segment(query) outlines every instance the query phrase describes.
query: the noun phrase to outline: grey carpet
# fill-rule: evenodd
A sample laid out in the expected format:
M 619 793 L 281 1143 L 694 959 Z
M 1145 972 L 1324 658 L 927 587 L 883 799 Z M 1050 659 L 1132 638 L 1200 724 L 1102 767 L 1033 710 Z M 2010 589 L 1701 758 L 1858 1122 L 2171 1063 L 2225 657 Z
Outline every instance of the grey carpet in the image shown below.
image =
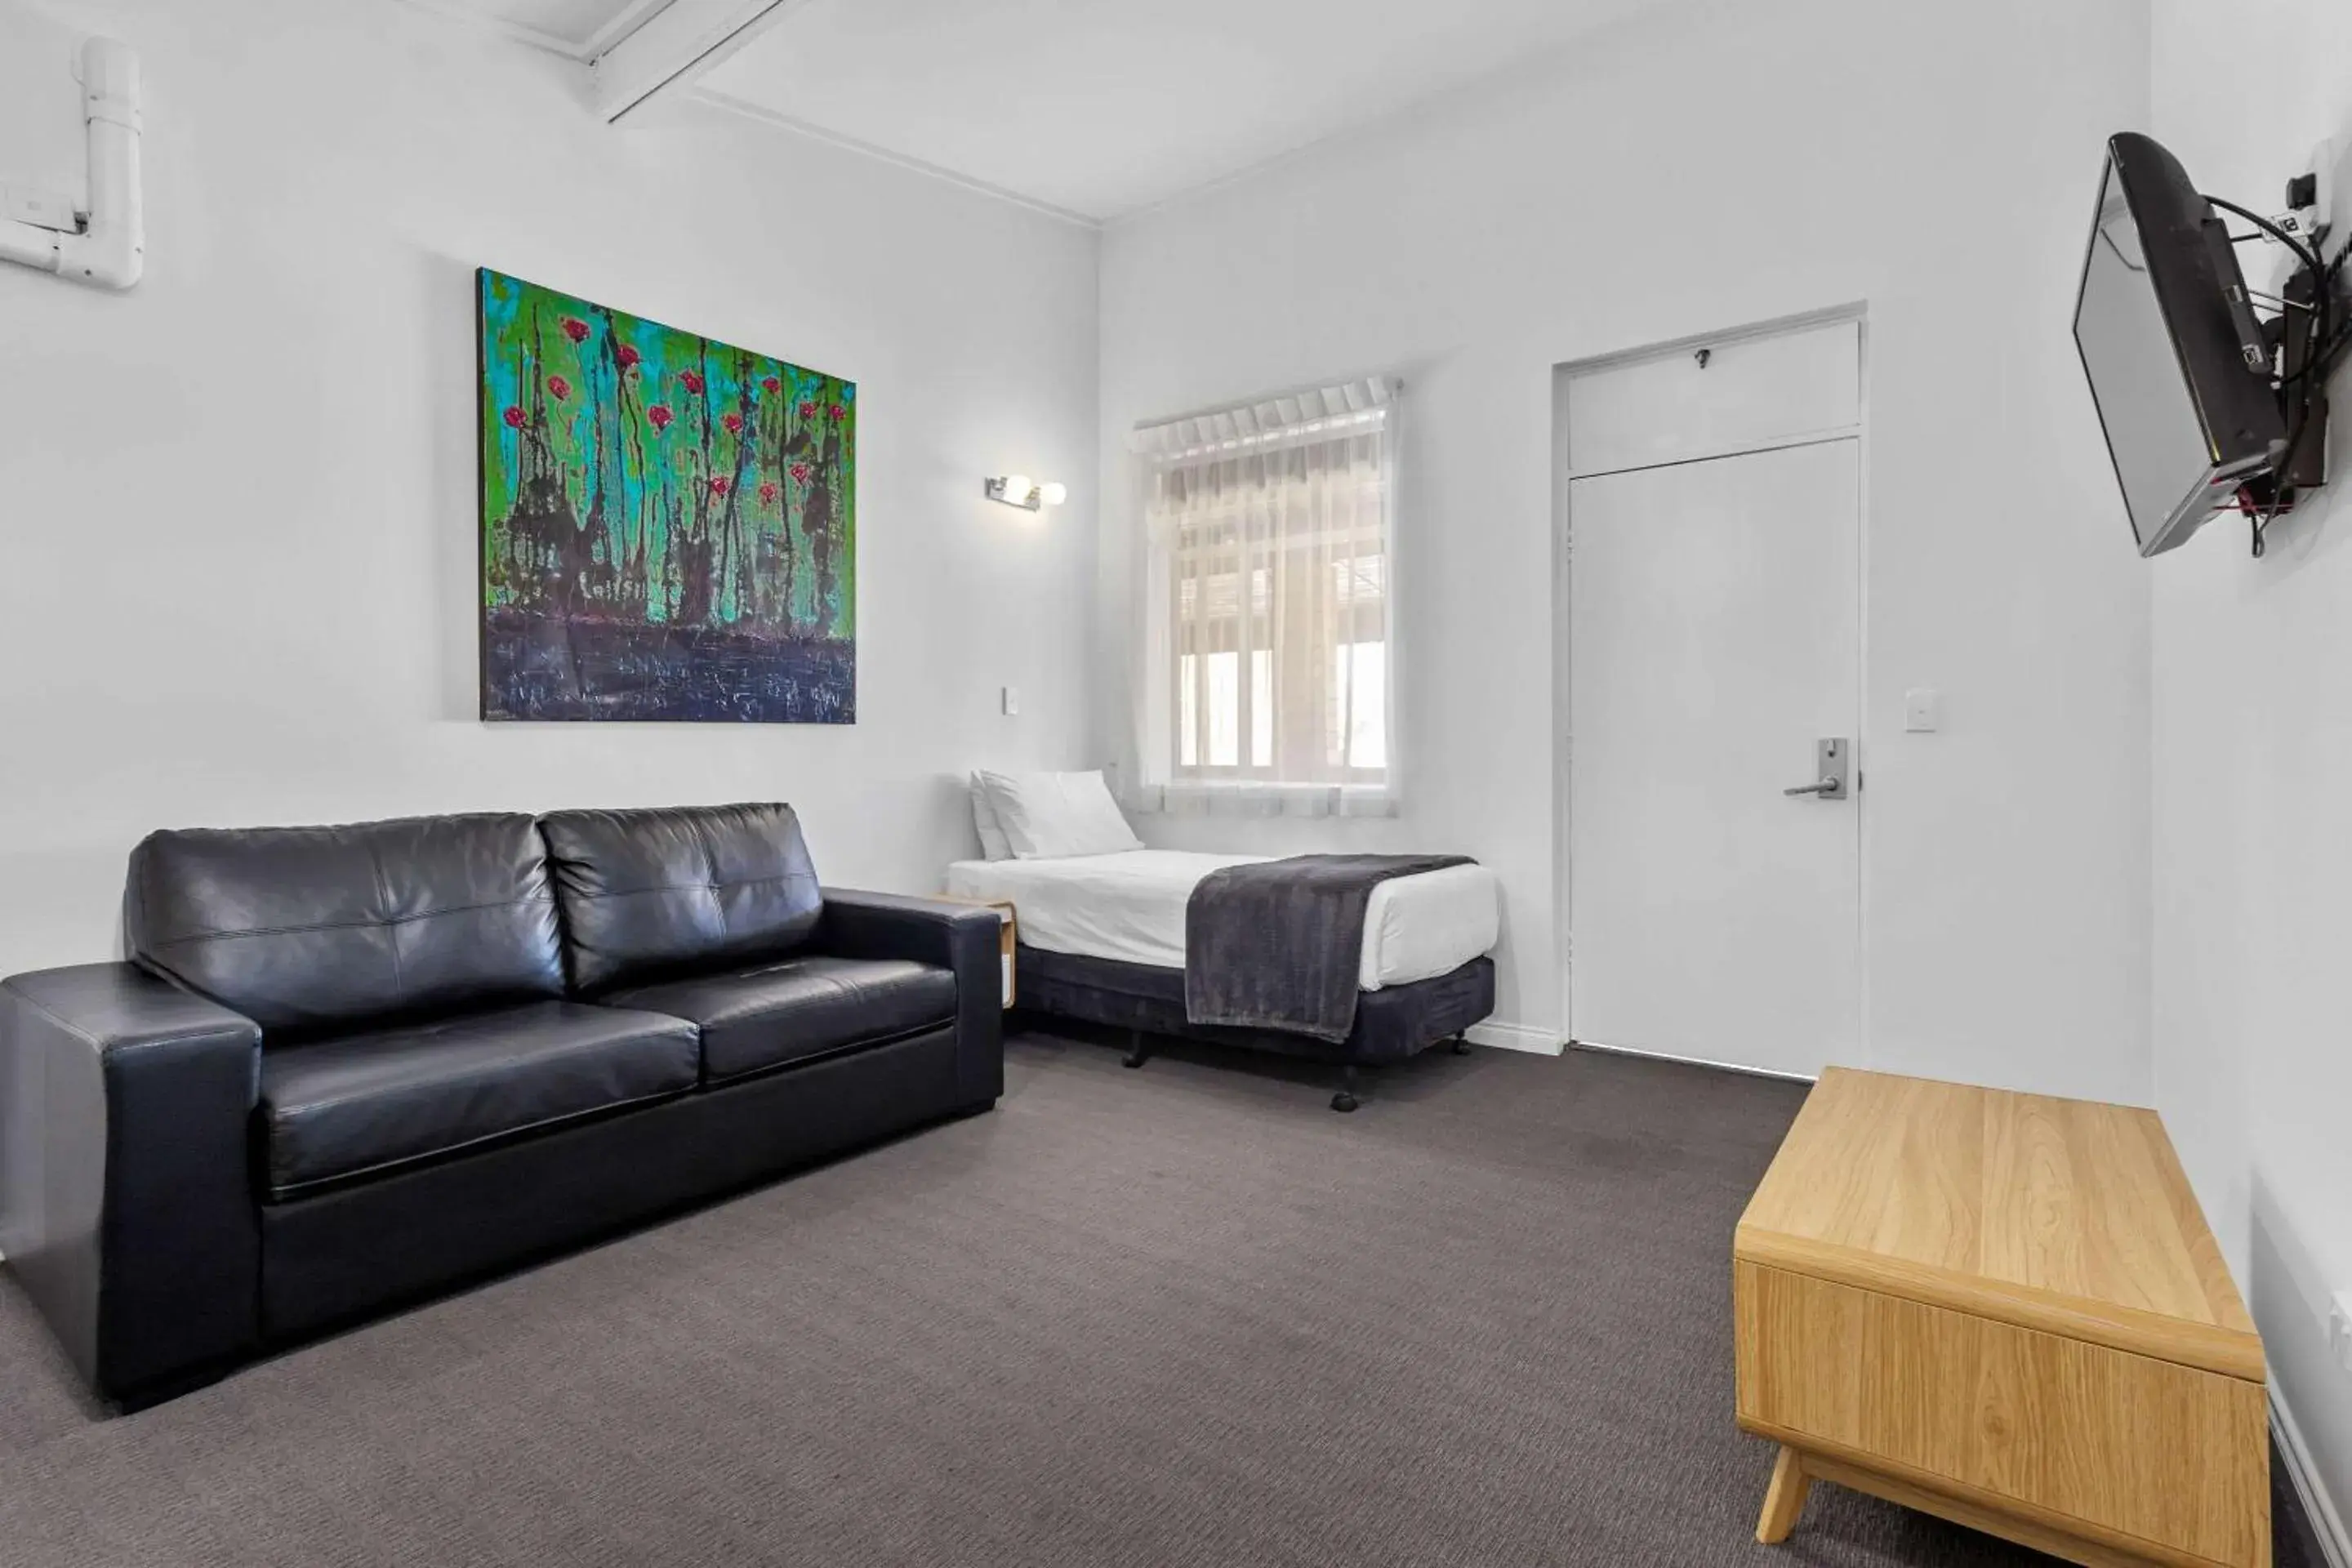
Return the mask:
M 1117 1565 L 1121 1564 L 2015 1564 L 2046 1560 L 1832 1488 L 1820 1489 L 1790 1547 L 1759 1549 L 1750 1536 L 1771 1453 L 1732 1427 L 1727 1255 L 1732 1225 L 1801 1099 L 1796 1087 L 1599 1055 L 1432 1057 L 1385 1078 L 1357 1116 L 1332 1115 L 1304 1069 L 1250 1058 L 1166 1055 L 1128 1072 L 1103 1046 L 1031 1035 L 1014 1041 L 1001 1109 L 290 1353 L 142 1415 L 95 1421 L 20 1294 L 0 1289 L 0 1563 L 44 1565 L 707 1563 Z

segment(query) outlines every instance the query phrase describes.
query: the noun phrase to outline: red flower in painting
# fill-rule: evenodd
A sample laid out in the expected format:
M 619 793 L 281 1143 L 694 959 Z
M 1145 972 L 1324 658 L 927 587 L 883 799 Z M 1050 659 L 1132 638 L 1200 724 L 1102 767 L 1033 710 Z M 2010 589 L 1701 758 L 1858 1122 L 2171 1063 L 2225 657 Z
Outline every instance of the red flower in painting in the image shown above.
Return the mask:
M 504 411 L 502 416 L 504 423 L 512 428 L 520 430 L 527 425 L 527 417 L 521 409 L 515 405 L 509 405 Z
M 566 378 L 561 375 L 552 375 L 548 378 L 547 384 L 548 389 L 559 401 L 567 399 L 571 389 L 570 384 Z
M 624 344 L 618 347 L 616 351 L 617 361 L 622 369 L 626 370 L 637 366 L 641 360 L 641 353 L 635 347 Z
M 674 418 L 673 411 L 666 405 L 657 404 L 649 406 L 646 412 L 646 417 L 655 427 L 657 433 L 666 429 Z
M 693 371 L 680 372 L 679 379 L 688 391 L 700 395 L 705 389 L 705 378 L 699 374 Z
M 838 403 L 834 403 L 829 407 L 828 411 L 830 418 L 835 422 L 840 422 L 845 418 L 847 411 L 845 405 Z
M 730 434 L 740 434 L 743 426 L 743 419 L 740 414 L 730 412 L 722 417 L 722 426 Z
M 709 487 L 713 496 L 725 496 L 731 487 L 731 482 L 726 476 L 715 476 L 709 480 Z
M 773 375 L 762 378 L 761 384 L 763 390 L 772 395 L 781 392 L 781 380 Z
M 789 473 L 795 481 L 805 482 L 811 474 L 809 465 L 803 462 L 797 462 L 790 466 Z
M 579 318 L 567 316 L 562 319 L 561 327 L 567 338 L 575 344 L 583 342 L 589 334 L 589 325 Z
M 798 416 L 804 420 L 814 417 L 816 406 L 814 402 L 804 401 L 798 405 Z
M 772 504 L 776 500 L 779 491 L 778 486 L 773 482 L 762 482 L 759 489 L 758 495 L 761 501 L 764 504 Z

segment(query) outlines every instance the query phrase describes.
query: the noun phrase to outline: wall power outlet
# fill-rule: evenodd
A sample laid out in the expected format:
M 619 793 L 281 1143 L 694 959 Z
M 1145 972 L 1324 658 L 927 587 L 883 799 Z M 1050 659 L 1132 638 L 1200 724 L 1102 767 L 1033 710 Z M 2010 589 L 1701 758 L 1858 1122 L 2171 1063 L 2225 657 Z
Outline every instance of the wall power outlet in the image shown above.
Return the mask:
M 2352 160 L 2347 160 L 2345 143 L 2332 138 L 2318 144 L 2311 153 L 2310 172 L 2314 177 L 2315 219 L 2319 227 L 2332 232 L 2347 215 L 2343 202 L 2348 194 L 2347 181 L 2352 181 Z

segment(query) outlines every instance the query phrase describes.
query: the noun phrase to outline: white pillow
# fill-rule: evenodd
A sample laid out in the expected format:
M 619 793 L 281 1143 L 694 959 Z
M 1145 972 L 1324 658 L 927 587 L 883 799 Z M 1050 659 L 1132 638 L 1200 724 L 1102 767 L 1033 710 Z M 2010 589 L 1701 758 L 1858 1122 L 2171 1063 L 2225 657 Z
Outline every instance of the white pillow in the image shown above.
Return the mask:
M 1099 772 L 1018 774 L 982 773 L 980 777 L 1014 857 L 1021 858 L 1052 858 L 1119 853 L 1144 847 L 1120 813 Z
M 1007 839 L 981 774 L 976 772 L 970 775 L 969 791 L 975 826 L 985 860 L 995 861 L 1013 858 L 1013 852 Z

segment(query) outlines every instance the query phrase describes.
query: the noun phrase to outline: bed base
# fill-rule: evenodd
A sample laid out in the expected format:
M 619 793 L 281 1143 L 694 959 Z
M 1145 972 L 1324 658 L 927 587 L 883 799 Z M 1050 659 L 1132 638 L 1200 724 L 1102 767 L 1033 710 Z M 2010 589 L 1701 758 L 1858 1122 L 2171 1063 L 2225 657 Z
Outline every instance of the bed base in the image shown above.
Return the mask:
M 1393 1065 L 1443 1042 L 1457 1054 L 1468 1052 L 1466 1030 L 1493 1012 L 1495 984 L 1494 962 L 1483 955 L 1442 976 L 1361 994 L 1355 1027 L 1346 1041 L 1331 1042 L 1280 1032 L 1191 1025 L 1184 1016 L 1182 971 L 1047 952 L 1022 944 L 1015 954 L 1021 1011 L 1118 1028 L 1127 1043 L 1121 1065 L 1139 1069 L 1150 1058 L 1156 1040 L 1171 1037 L 1202 1041 L 1332 1063 L 1339 1076 L 1329 1104 L 1336 1112 L 1353 1112 L 1366 1095 L 1363 1069 Z
M 1363 1088 L 1361 1071 L 1357 1064 L 1350 1061 L 1341 1063 L 1339 1085 L 1330 1100 L 1330 1108 L 1336 1112 L 1354 1112 L 1360 1105 Z M 1130 1028 L 1128 1032 L 1129 1047 L 1121 1057 L 1121 1066 L 1129 1068 L 1140 1068 L 1150 1058 L 1154 1037 L 1140 1029 Z M 1467 1055 L 1470 1048 L 1465 1033 L 1458 1032 L 1448 1039 L 1452 1054 Z

